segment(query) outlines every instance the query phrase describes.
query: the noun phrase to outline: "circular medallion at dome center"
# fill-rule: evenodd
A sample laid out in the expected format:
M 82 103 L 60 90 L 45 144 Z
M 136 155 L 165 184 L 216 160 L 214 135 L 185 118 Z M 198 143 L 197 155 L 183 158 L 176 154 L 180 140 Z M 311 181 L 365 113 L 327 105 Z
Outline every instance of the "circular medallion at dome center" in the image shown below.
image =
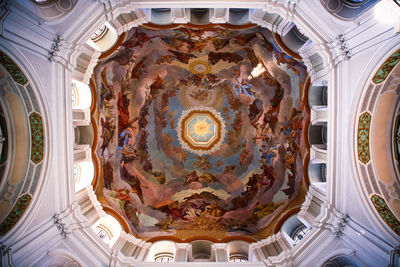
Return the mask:
M 177 132 L 179 141 L 183 148 L 188 151 L 199 155 L 208 154 L 218 150 L 223 140 L 225 133 L 225 127 L 223 118 L 215 109 L 207 107 L 196 107 L 183 111 L 183 112 L 178 122 L 178 127 Z

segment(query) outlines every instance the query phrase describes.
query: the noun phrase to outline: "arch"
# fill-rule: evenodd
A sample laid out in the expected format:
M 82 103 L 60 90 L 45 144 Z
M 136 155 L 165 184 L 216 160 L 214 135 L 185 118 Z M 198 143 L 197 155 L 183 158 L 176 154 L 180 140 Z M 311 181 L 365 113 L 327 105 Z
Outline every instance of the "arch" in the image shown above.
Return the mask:
M 354 148 L 353 158 L 359 182 L 363 191 L 362 196 L 367 203 L 371 213 L 375 215 L 379 226 L 394 240 L 400 235 L 399 193 L 398 166 L 394 150 L 396 139 L 394 135 L 395 131 L 396 119 L 398 115 L 398 101 L 400 97 L 397 91 L 400 72 L 400 51 L 398 43 L 387 44 L 388 49 L 384 52 L 377 52 L 371 62 L 373 67 L 366 69 L 359 85 L 360 95 L 357 99 L 356 109 L 353 128 L 355 133 L 352 141 Z
M 78 1 L 76 0 L 32 0 L 35 4 L 40 16 L 47 20 L 54 20 L 62 17 L 69 13 L 74 7 Z
M 366 11 L 374 6 L 379 0 L 321 0 L 321 3 L 329 13 L 343 20 L 350 20 L 355 18 L 359 16 Z
M 326 261 L 320 266 L 323 267 L 343 267 L 341 266 L 350 267 L 358 267 L 358 265 L 355 260 L 351 257 L 347 255 L 335 255 Z
M 82 260 L 83 259 L 78 258 L 77 255 L 65 249 L 57 249 L 55 250 L 51 250 L 42 258 L 37 261 L 33 266 L 38 267 L 43 266 L 50 267 L 54 266 L 73 267 L 78 267 L 83 266 L 85 265 Z
M 2 151 L 0 167 L 0 191 L 4 193 L 0 194 L 0 236 L 11 234 L 26 213 L 28 207 L 37 209 L 37 205 L 31 205 L 38 202 L 38 198 L 43 197 L 37 194 L 45 184 L 44 180 L 47 168 L 49 149 L 48 142 L 49 134 L 46 107 L 43 103 L 41 94 L 38 88 L 34 70 L 19 60 L 25 58 L 18 51 L 9 51 L 14 47 L 0 45 L 0 110 L 2 138 Z M 34 211 L 28 215 L 33 216 Z

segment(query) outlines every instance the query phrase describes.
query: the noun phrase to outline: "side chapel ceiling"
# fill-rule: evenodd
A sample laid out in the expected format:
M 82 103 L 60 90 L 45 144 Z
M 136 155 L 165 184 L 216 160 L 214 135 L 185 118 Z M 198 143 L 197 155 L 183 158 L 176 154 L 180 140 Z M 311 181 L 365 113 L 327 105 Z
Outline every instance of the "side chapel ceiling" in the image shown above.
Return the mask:
M 104 206 L 111 207 L 127 221 L 133 235 L 147 239 L 160 236 L 182 237 L 182 233 L 194 231 L 201 235 L 215 237 L 215 232 L 222 233 L 222 237 L 245 237 L 262 238 L 267 227 L 277 218 L 292 206 L 293 200 L 304 199 L 303 168 L 308 151 L 305 133 L 309 115 L 305 107 L 304 93 L 307 75 L 306 67 L 281 51 L 270 31 L 259 27 L 236 30 L 219 27 L 195 29 L 183 25 L 174 28 L 158 29 L 147 27 L 135 28 L 129 31 L 115 53 L 101 60 L 95 69 L 93 78 L 97 94 L 97 107 L 98 141 L 96 153 L 101 163 L 101 178 L 97 188 L 98 197 Z

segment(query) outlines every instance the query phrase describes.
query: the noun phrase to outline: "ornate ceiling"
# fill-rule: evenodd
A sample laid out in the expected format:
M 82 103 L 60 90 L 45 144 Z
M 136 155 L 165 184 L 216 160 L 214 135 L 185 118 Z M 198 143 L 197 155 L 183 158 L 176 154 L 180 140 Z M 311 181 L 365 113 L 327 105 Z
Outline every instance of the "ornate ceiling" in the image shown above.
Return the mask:
M 267 236 L 266 229 L 271 228 L 285 212 L 301 203 L 300 199 L 304 199 L 303 180 L 303 165 L 308 152 L 305 133 L 308 116 L 304 99 L 307 73 L 304 65 L 281 51 L 270 31 L 259 27 L 236 29 L 213 27 L 194 28 L 179 26 L 163 29 L 146 26 L 130 30 L 116 52 L 100 61 L 94 71 L 94 82 L 97 94 L 98 136 L 97 154 L 102 165 L 101 182 L 97 189 L 99 199 L 104 206 L 111 207 L 127 221 L 133 234 L 146 239 L 162 236 L 172 236 L 183 239 L 193 236 L 206 236 L 217 238 L 251 237 L 257 239 Z

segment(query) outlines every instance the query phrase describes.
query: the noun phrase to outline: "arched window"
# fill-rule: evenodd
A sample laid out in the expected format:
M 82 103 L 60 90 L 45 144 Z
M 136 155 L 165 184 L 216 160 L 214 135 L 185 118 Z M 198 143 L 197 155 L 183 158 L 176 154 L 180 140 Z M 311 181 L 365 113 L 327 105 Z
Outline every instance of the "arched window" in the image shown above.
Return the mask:
M 77 192 L 91 184 L 93 180 L 94 174 L 94 166 L 92 161 L 82 161 L 84 162 L 75 163 L 74 166 L 74 170 L 75 188 L 75 192 Z
M 80 110 L 90 109 L 92 101 L 92 95 L 90 87 L 88 85 L 76 80 L 72 80 L 72 105 L 73 109 L 82 109 Z
M 296 244 L 301 240 L 302 240 L 305 235 L 310 231 L 310 229 L 303 225 L 296 230 L 295 231 L 291 237 L 293 239 L 294 243 L 295 244 Z
M 165 240 L 161 241 L 160 241 L 153 243 L 148 256 L 148 261 L 163 262 L 174 262 L 176 249 L 175 248 L 176 243 L 171 241 Z
M 109 50 L 116 43 L 118 39 L 118 35 L 116 31 L 110 24 L 106 22 L 104 25 L 97 29 L 91 37 L 87 42 L 89 45 L 98 50 L 102 52 Z
M 248 260 L 248 258 L 243 255 L 239 254 L 233 254 L 229 256 L 229 262 L 247 262 Z
M 154 260 L 156 262 L 174 262 L 174 255 L 171 253 L 158 253 L 160 254 L 156 254 Z
M 116 241 L 120 235 L 122 231 L 122 228 L 120 224 L 117 219 L 116 219 L 112 216 L 108 214 L 107 215 L 101 218 L 94 224 L 93 223 L 92 229 L 97 236 L 104 242 L 111 247 Z
M 96 228 L 96 234 L 103 242 L 108 243 L 109 243 L 112 238 L 113 237 L 111 232 L 105 227 L 102 225 L 98 225 Z
M 294 214 L 286 220 L 283 224 L 281 228 L 281 231 L 283 231 L 285 237 L 289 244 L 293 247 L 309 233 L 310 229 L 308 229 L 306 225 L 305 225 L 297 218 L 297 214 Z

